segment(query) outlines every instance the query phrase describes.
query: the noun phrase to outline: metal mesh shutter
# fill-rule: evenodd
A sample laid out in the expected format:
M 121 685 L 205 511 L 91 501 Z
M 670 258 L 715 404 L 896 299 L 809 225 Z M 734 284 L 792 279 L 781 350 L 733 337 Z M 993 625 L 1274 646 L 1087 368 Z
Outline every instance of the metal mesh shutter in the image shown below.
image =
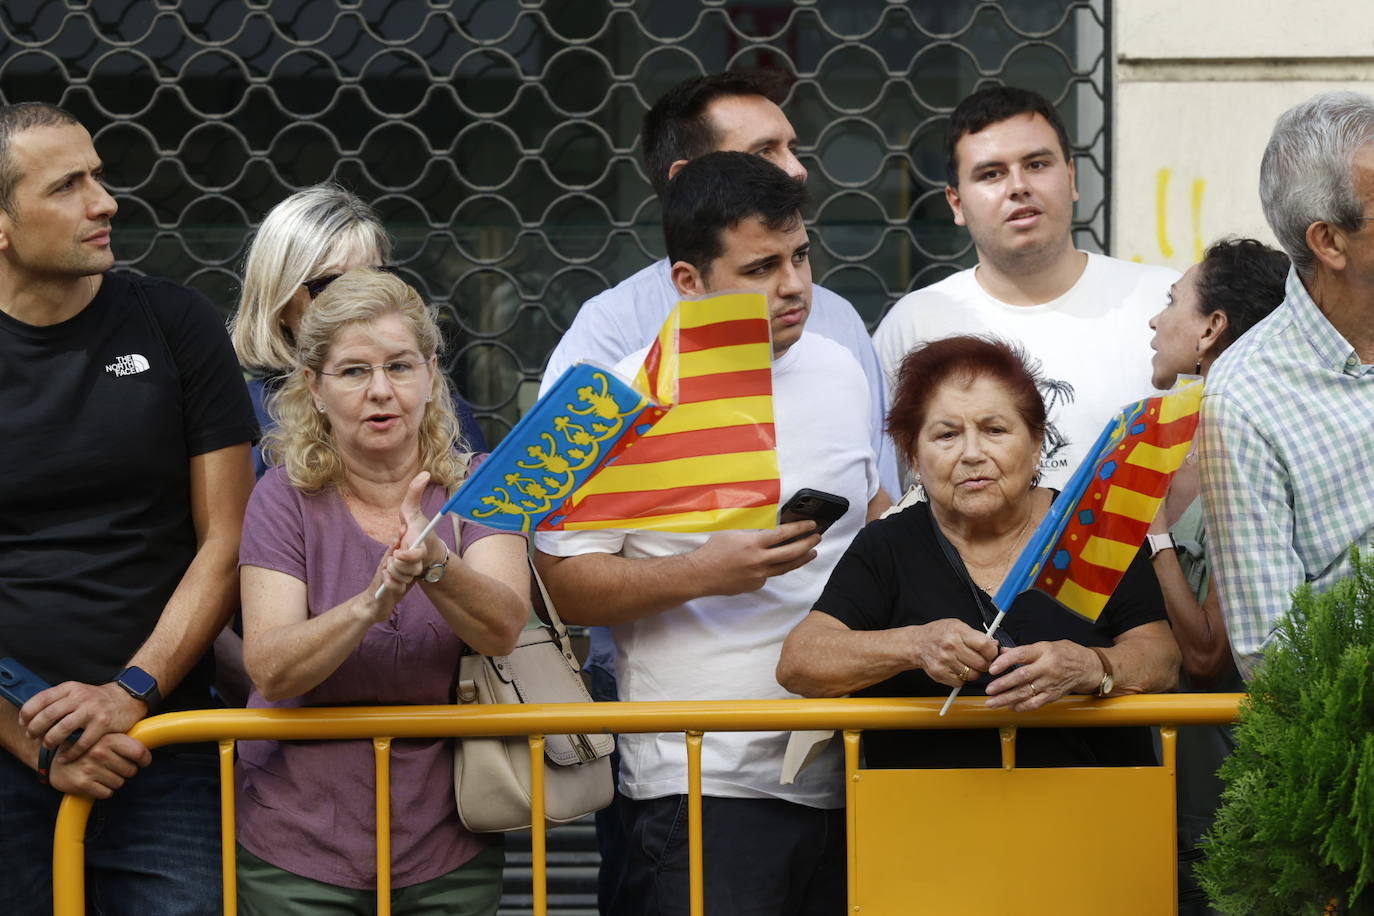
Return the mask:
M 793 84 L 783 107 L 798 131 L 810 180 L 816 279 L 850 299 L 872 327 L 897 297 L 975 262 L 967 235 L 952 225 L 943 195 L 942 135 L 948 110 L 985 80 L 1035 87 L 1057 103 L 1075 144 L 1080 195 L 1076 233 L 1080 248 L 1107 250 L 1109 76 L 1107 0 L 842 0 L 723 2 L 716 0 L 360 0 L 101 0 L 97 2 L 6 0 L 0 7 L 0 98 L 54 102 L 75 113 L 92 132 L 119 203 L 114 246 L 121 267 L 187 282 L 232 311 L 247 235 L 270 207 L 299 187 L 332 178 L 374 203 L 398 242 L 396 259 L 423 295 L 442 309 L 451 346 L 447 368 L 496 443 L 533 399 L 544 360 L 582 301 L 663 255 L 658 209 L 637 157 L 641 115 L 664 90 L 688 76 L 733 67 L 781 70 Z M 586 827 L 550 833 L 552 913 L 594 913 L 594 850 Z M 520 839 L 514 840 L 506 913 L 528 908 Z
M 1079 245 L 1106 249 L 1108 66 L 1105 0 L 741 2 L 702 0 L 505 0 L 324 2 L 320 0 L 104 0 L 98 3 L 7 0 L 0 8 L 0 92 L 7 101 L 35 99 L 62 104 L 91 128 L 119 201 L 114 248 L 122 266 L 187 282 L 232 310 L 247 235 L 266 210 L 295 188 L 332 177 L 375 203 L 399 242 L 397 259 L 425 295 L 443 308 L 452 347 L 448 368 L 497 441 L 532 398 L 544 359 L 582 301 L 661 255 L 658 208 L 638 161 L 636 135 L 643 112 L 662 91 L 689 75 L 733 66 L 784 71 L 794 82 L 784 107 L 799 132 L 813 193 L 816 279 L 851 299 L 871 326 L 899 295 L 973 262 L 967 236 L 952 225 L 943 198 L 940 141 L 945 113 L 983 80 L 1001 80 L 1038 89 L 1057 101 L 1079 152 Z

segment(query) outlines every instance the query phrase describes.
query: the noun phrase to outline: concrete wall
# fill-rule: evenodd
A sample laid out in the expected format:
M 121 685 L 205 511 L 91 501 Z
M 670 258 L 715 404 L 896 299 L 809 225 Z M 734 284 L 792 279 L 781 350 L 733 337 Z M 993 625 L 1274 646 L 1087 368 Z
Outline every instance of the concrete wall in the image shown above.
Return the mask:
M 1115 67 L 1112 215 L 1112 254 L 1183 268 L 1197 260 L 1206 244 L 1227 234 L 1249 235 L 1274 242 L 1258 205 L 1259 160 L 1276 117 L 1293 104 L 1320 92 L 1347 88 L 1374 94 L 1374 3 L 1362 0 L 1118 0 L 1113 3 Z

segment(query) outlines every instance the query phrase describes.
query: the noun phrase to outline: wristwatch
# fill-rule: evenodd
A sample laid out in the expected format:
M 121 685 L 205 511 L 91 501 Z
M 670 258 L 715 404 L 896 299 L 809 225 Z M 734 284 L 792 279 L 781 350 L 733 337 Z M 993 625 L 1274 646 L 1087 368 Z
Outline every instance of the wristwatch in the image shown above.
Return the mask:
M 128 666 L 118 677 L 115 681 L 119 686 L 136 699 L 142 700 L 146 704 L 148 716 L 154 714 L 161 704 L 162 699 L 156 679 L 142 669 L 136 666 Z
M 445 544 L 445 552 L 444 559 L 438 563 L 428 566 L 423 576 L 424 581 L 432 584 L 437 583 L 442 579 L 446 571 L 446 567 L 450 557 L 450 552 Z
M 1171 533 L 1167 532 L 1147 534 L 1146 541 L 1149 547 L 1149 553 L 1151 560 L 1162 551 L 1168 549 L 1176 549 L 1176 543 Z
M 1088 647 L 1098 656 L 1104 669 L 1104 673 L 1096 691 L 1097 697 L 1108 697 L 1115 687 L 1113 668 L 1109 658 L 1103 649 L 1096 647 Z

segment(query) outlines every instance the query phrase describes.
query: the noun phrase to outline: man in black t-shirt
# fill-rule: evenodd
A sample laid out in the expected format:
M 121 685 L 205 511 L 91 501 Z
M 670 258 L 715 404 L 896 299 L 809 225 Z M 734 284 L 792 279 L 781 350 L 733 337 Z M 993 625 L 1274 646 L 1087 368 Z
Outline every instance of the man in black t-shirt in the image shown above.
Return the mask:
M 0 107 L 0 410 L 6 418 L 5 446 L 0 451 L 0 656 L 13 657 L 51 685 L 17 709 L 0 699 L 0 862 L 0 913 L 51 913 L 51 831 L 62 792 L 97 798 L 87 841 L 87 895 L 103 912 L 153 914 L 219 911 L 218 783 L 214 754 L 169 747 L 154 754 L 126 733 L 138 720 L 159 711 L 207 706 L 213 670 L 206 651 L 237 603 L 236 559 L 243 513 L 253 480 L 249 448 L 256 431 L 252 410 L 220 317 L 204 297 L 169 282 L 112 274 L 111 220 L 118 206 L 102 184 L 101 165 L 88 132 L 69 114 L 52 106 L 29 103 Z

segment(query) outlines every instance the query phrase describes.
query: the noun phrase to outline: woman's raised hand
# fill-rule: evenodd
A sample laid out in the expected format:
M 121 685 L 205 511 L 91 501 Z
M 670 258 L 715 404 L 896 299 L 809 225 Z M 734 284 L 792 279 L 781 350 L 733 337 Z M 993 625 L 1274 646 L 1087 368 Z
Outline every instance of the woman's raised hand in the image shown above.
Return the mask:
M 404 541 L 409 532 L 402 530 L 383 556 L 372 581 L 364 593 L 370 600 L 371 620 L 375 623 L 385 621 L 396 605 L 425 571 L 425 547 L 411 549 Z
M 421 505 L 424 492 L 432 477 L 428 471 L 421 471 L 410 483 L 402 500 L 400 511 L 400 521 L 403 527 L 401 546 L 408 550 L 428 525 L 430 520 L 425 516 Z M 443 561 L 448 552 L 437 533 L 430 532 L 423 546 L 423 559 L 426 567 Z
M 987 670 L 997 655 L 998 646 L 996 641 L 982 632 L 955 618 L 943 618 L 930 623 L 906 628 L 912 641 L 913 667 L 922 669 L 931 679 L 948 686 L 958 687 L 974 679 Z

